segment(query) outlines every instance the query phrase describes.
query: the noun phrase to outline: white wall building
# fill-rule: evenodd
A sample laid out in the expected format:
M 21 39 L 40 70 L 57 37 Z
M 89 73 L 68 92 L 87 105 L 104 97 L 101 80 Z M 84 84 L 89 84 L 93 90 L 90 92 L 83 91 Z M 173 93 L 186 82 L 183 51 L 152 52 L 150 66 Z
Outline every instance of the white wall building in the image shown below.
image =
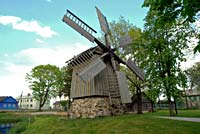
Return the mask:
M 35 99 L 32 95 L 29 94 L 25 96 L 19 96 L 21 97 L 17 98 L 18 104 L 19 109 L 27 109 L 34 110 L 39 109 L 39 101 Z M 44 110 L 51 109 L 50 104 L 50 103 L 51 102 L 47 101 L 42 108 Z

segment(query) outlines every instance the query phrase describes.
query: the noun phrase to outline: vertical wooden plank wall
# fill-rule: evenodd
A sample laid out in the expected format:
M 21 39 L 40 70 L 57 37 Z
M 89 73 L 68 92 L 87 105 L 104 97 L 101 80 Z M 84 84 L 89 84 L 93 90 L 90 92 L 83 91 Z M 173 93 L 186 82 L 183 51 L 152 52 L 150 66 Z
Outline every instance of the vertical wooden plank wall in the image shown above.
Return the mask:
M 77 74 L 82 71 L 94 60 L 95 60 L 99 57 L 98 56 L 94 56 L 90 61 L 90 62 L 74 67 L 73 70 L 71 94 L 71 97 L 74 98 L 82 97 L 87 96 L 106 96 L 110 95 L 108 93 L 107 76 L 110 72 L 111 74 L 111 70 L 110 66 L 108 66 L 95 77 L 92 79 L 88 81 L 83 81 Z

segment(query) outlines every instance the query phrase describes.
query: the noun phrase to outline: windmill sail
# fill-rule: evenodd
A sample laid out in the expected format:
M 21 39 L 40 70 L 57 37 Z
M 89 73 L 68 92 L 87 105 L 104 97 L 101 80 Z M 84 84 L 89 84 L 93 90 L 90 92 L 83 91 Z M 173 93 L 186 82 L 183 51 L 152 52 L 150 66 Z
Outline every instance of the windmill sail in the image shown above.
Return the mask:
M 122 103 L 125 103 L 123 104 L 127 103 L 131 103 L 132 102 L 131 99 L 128 87 L 128 85 L 125 73 L 123 72 L 117 71 L 116 74 L 117 72 L 117 77 L 120 93 Z
M 99 58 L 92 63 L 84 70 L 78 74 L 81 79 L 85 81 L 88 81 L 92 79 L 93 78 L 103 70 L 107 67 L 106 66 L 104 62 Z
M 92 32 L 96 33 L 96 31 L 89 26 L 79 18 L 71 12 L 68 9 L 66 15 L 65 14 L 62 20 L 64 22 L 68 24 L 69 25 L 78 32 L 92 42 L 94 42 L 95 38 L 92 34 L 94 33 Z
M 89 40 L 94 43 L 94 42 L 98 44 L 97 45 L 105 51 L 109 51 L 109 48 L 107 47 L 92 35 L 94 33 L 96 33 L 96 31 L 89 26 L 79 18 L 70 11 L 68 9 L 66 15 L 65 14 L 62 20 L 64 22 L 70 26 L 78 32 Z
M 128 67 L 129 68 L 142 80 L 144 80 L 145 75 L 144 74 L 136 65 L 130 58 L 126 61 L 128 62 L 126 64 Z
M 110 30 L 109 31 L 109 26 L 106 18 L 97 7 L 96 8 L 95 6 L 98 17 L 100 23 L 101 29 L 105 34 L 108 34 Z
M 120 47 L 122 47 L 123 48 L 132 43 L 132 41 L 131 37 L 127 34 L 125 35 L 119 39 Z

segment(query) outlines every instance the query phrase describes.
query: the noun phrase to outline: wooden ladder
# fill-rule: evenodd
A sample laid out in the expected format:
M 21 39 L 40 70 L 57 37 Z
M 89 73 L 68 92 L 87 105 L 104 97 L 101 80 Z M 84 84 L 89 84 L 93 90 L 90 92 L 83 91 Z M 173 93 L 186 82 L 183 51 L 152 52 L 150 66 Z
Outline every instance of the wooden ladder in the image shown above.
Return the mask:
M 114 75 L 108 75 L 108 88 L 110 101 L 111 105 L 117 104 L 121 104 L 121 98 L 119 89 L 118 82 L 116 74 L 112 74 Z

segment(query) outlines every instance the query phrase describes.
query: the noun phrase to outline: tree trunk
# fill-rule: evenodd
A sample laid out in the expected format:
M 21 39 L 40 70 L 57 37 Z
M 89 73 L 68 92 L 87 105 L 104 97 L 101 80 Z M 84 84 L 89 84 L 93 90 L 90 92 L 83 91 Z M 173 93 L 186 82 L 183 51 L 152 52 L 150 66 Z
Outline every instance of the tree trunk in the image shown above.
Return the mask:
M 137 109 L 138 107 L 137 111 L 138 109 L 138 114 L 142 114 L 142 97 L 141 90 L 138 86 L 137 88 Z
M 188 105 L 187 96 L 185 96 L 186 100 L 186 109 L 188 110 L 189 109 Z
M 177 106 L 176 99 L 174 99 L 174 106 L 176 115 L 178 115 L 178 111 Z
M 42 107 L 41 103 L 41 99 L 40 97 L 39 103 L 39 107 L 38 111 L 42 112 L 40 111 L 42 111 L 41 108 Z
M 170 98 L 168 98 L 169 110 L 170 116 L 174 116 L 173 105 L 173 104 Z
M 154 111 L 154 102 L 152 100 L 151 105 L 152 108 L 151 109 L 152 114 Z
M 175 109 L 175 114 L 178 115 L 177 105 L 176 100 L 177 99 L 174 99 Z
M 186 106 L 187 111 L 188 109 L 188 103 L 187 96 L 185 88 L 184 87 L 185 96 Z

